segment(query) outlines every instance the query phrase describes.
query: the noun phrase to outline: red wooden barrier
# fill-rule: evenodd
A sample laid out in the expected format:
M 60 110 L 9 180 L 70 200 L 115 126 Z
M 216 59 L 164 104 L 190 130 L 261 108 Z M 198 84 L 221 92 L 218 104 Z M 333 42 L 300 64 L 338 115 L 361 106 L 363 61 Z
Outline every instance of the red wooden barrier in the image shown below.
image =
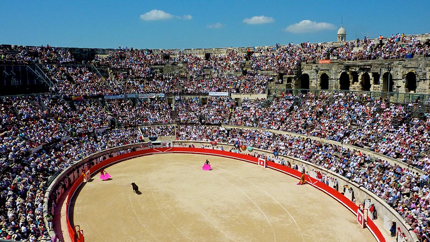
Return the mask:
M 171 148 L 156 148 L 141 150 L 117 156 L 106 160 L 90 168 L 91 175 L 92 174 L 102 168 L 112 164 L 118 162 L 132 158 L 148 155 L 166 153 L 180 153 L 197 154 L 218 156 L 235 159 L 257 164 L 258 158 L 252 156 L 225 151 L 210 149 L 178 147 Z M 358 207 L 354 203 L 337 191 L 329 186 L 309 176 L 306 176 L 307 183 L 319 189 L 332 197 L 343 205 L 356 215 Z M 68 194 L 69 196 L 67 200 L 67 222 L 70 238 L 75 242 L 84 242 L 81 240 L 77 240 L 77 233 L 70 223 L 69 216 L 69 203 L 78 187 L 80 186 L 83 181 L 83 177 L 81 175 L 74 183 Z M 267 167 L 285 173 L 294 177 L 300 178 L 301 174 L 299 171 L 293 169 L 273 162 L 267 161 Z M 385 239 L 378 227 L 374 224 L 372 220 L 368 219 L 367 226 L 378 241 L 385 242 Z M 83 239 L 83 233 L 81 238 Z
M 307 183 L 315 187 L 324 192 L 332 197 L 347 208 L 353 213 L 357 215 L 358 206 L 343 195 L 331 187 L 320 181 L 309 176 L 306 176 Z M 300 178 L 301 173 L 298 171 L 288 167 L 268 161 L 267 163 L 267 167 L 271 168 L 296 177 Z M 371 219 L 367 219 L 367 227 L 378 241 L 382 242 L 386 241 L 384 237 L 378 227 L 374 223 Z

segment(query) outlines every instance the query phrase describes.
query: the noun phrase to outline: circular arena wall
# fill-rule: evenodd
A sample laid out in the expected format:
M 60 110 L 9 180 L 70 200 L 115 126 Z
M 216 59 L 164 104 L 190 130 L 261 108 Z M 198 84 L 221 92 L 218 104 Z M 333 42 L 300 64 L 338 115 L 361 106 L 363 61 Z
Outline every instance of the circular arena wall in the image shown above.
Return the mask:
M 72 200 L 70 214 L 73 224 L 78 224 L 84 231 L 86 241 L 103 242 L 107 237 L 111 241 L 289 241 L 356 241 L 376 241 L 369 230 L 361 228 L 353 214 L 341 204 L 334 201 L 331 197 L 309 185 L 298 186 L 296 178 L 277 171 L 258 166 L 253 162 L 245 162 L 230 158 L 203 154 L 168 152 L 160 152 L 123 161 L 110 166 L 105 170 L 112 176 L 111 180 L 104 181 L 99 178 L 100 172 L 93 173 L 92 181 L 84 184 L 77 192 Z M 209 160 L 213 171 L 204 171 L 202 167 L 205 160 Z M 134 193 L 130 185 L 131 181 L 139 186 L 139 192 Z
M 96 153 L 84 159 L 62 172 L 50 186 L 46 194 L 46 201 L 44 210 L 46 214 L 53 208 L 52 203 L 57 201 L 68 187 L 73 184 L 72 193 L 78 188 L 83 180 L 81 174 L 84 168 L 84 164 L 90 167 L 91 173 L 95 172 L 105 166 L 135 157 L 141 156 L 147 153 L 168 152 L 191 153 L 207 154 L 227 157 L 240 160 L 256 163 L 258 158 L 244 154 L 240 154 L 213 149 L 194 149 L 177 147 L 173 148 L 148 148 L 146 143 L 130 145 L 115 148 L 101 152 Z M 346 207 L 356 215 L 357 210 L 357 206 L 347 198 L 332 188 L 308 175 L 307 179 L 311 185 L 331 196 Z M 293 169 L 271 162 L 267 162 L 267 168 L 274 169 L 286 173 L 292 176 L 298 177 L 300 173 Z M 374 235 L 380 241 L 385 241 L 385 239 L 376 225 L 369 218 L 367 226 Z M 76 230 L 69 223 L 69 232 L 72 237 L 75 237 Z M 118 155 L 109 159 L 105 159 L 108 154 Z M 297 160 L 298 163 L 304 164 L 305 162 Z M 138 151 L 127 153 L 132 149 Z M 341 179 L 337 174 L 332 174 Z M 53 231 L 50 231 L 52 236 L 54 236 Z M 378 204 L 377 200 L 374 205 Z M 207 146 L 210 143 L 206 142 Z M 223 144 L 223 146 L 229 146 Z M 313 167 L 317 169 L 318 167 Z

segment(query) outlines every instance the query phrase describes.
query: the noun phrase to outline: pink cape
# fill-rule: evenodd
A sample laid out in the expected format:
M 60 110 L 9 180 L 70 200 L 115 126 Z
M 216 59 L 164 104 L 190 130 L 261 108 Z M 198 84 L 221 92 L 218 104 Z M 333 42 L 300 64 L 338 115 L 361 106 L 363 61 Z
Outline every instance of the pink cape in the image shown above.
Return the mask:
M 104 181 L 112 177 L 106 172 L 105 172 L 104 176 L 101 172 L 100 177 L 100 179 Z
M 211 165 L 209 164 L 203 164 L 205 165 L 201 168 L 204 170 L 211 170 Z

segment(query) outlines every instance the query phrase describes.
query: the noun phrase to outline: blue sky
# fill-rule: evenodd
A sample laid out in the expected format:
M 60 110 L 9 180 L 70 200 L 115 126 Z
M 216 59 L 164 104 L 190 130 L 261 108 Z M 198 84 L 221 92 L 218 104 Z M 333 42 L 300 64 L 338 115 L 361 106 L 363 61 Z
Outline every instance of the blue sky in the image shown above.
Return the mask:
M 430 32 L 430 20 L 429 15 L 430 1 L 426 0 L 401 1 L 397 0 L 360 1 L 352 0 L 333 0 L 325 1 L 315 0 L 289 1 L 223 0 L 175 1 L 171 0 L 123 1 L 98 0 L 76 1 L 53 1 L 49 0 L 19 1 L 0 0 L 0 44 L 35 45 L 46 45 L 66 47 L 113 48 L 124 46 L 137 48 L 166 49 L 237 47 L 260 46 L 289 43 L 334 41 L 343 17 L 343 25 L 347 32 L 347 40 L 368 36 L 375 39 L 378 35 L 389 36 L 397 33 L 418 34 Z

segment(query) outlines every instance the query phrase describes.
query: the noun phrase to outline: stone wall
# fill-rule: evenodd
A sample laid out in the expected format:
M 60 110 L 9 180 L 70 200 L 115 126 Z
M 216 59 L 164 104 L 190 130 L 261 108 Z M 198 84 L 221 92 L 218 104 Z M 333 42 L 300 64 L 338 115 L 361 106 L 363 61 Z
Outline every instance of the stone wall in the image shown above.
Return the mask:
M 333 61 L 329 64 L 301 64 L 301 73 L 295 77 L 292 87 L 298 89 L 306 86 L 305 82 L 309 81 L 309 89 L 321 89 L 338 90 L 342 89 L 346 90 L 359 91 L 391 92 L 408 93 L 429 93 L 430 67 L 430 58 L 421 57 L 412 59 L 394 60 L 353 61 Z M 323 88 L 323 76 L 328 77 L 328 87 Z M 388 85 L 389 81 L 393 84 Z

